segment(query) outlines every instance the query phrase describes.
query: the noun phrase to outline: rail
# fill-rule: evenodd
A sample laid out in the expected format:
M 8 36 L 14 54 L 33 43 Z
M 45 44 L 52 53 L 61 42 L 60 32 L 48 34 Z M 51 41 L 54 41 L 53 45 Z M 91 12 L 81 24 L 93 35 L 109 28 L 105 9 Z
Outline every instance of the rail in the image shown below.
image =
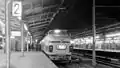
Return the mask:
M 114 62 L 112 62 L 104 57 L 98 56 L 96 56 L 96 62 L 100 64 L 105 65 L 116 68 L 120 68 L 120 63 Z M 91 59 L 92 59 L 92 55 L 88 54 L 85 55 L 87 56 L 82 55 L 84 54 L 73 53 L 72 55 L 79 57 L 78 60 L 80 57 L 84 57 Z

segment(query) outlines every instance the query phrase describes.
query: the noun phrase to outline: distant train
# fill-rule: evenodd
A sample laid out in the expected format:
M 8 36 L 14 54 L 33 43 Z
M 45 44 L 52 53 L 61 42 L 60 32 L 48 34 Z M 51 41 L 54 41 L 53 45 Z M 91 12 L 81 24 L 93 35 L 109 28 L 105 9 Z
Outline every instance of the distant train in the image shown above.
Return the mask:
M 66 60 L 64 61 L 68 60 L 66 61 L 71 60 L 71 53 L 73 49 L 73 47 L 70 42 L 71 39 L 68 33 L 67 34 L 67 30 L 50 30 L 41 42 L 40 41 L 42 51 L 46 54 L 47 54 L 50 59 L 56 61 L 61 60 L 63 61 Z

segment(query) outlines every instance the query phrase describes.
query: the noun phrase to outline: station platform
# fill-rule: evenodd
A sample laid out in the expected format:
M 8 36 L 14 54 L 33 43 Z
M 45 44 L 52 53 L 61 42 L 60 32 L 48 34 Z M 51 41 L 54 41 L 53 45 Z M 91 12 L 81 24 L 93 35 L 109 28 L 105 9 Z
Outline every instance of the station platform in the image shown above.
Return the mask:
M 58 68 L 44 53 L 40 52 L 25 52 L 23 57 L 21 52 L 12 52 L 11 55 L 11 61 L 10 68 Z M 6 53 L 5 55 L 2 51 L 2 53 L 0 53 L 0 68 L 6 68 Z

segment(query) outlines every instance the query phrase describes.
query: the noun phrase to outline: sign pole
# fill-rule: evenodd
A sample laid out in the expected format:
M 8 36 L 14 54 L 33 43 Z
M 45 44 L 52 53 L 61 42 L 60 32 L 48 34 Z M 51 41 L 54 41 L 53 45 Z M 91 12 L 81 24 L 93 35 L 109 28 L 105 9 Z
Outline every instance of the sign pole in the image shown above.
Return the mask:
M 96 66 L 96 54 L 95 50 L 96 40 L 96 32 L 95 19 L 95 0 L 93 0 L 93 51 L 92 64 L 94 66 Z
M 6 56 L 7 62 L 7 68 L 10 68 L 10 14 L 11 4 L 11 0 L 5 0 L 5 20 L 6 24 L 5 22 L 6 28 L 5 26 L 6 30 L 6 48 L 7 58 Z
M 27 52 L 29 52 L 29 48 L 28 41 L 28 31 L 27 33 Z
M 21 48 L 22 56 L 24 56 L 24 24 L 21 20 Z

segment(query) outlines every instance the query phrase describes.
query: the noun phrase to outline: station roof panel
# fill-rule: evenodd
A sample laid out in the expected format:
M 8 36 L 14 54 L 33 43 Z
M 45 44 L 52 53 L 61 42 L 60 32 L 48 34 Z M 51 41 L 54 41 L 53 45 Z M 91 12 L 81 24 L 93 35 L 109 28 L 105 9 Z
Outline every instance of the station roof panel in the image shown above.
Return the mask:
M 24 0 L 23 3 L 23 20 L 25 20 L 26 25 L 27 23 L 28 29 L 32 35 L 33 37 L 38 38 L 42 38 L 38 36 L 44 36 L 45 33 L 48 29 L 49 25 L 54 18 L 57 13 L 58 13 L 60 6 L 61 5 L 63 0 Z
M 31 35 L 38 38 L 41 38 L 38 36 L 43 36 L 48 28 L 50 23 L 54 18 L 57 13 L 58 12 L 63 0 L 19 0 L 17 1 L 22 1 L 23 9 L 23 19 L 28 28 L 29 32 L 32 32 L 30 33 L 34 35 Z M 11 20 L 11 29 L 14 31 L 20 31 L 20 23 L 17 18 L 12 17 Z M 2 22 L 5 22 L 5 7 L 4 9 L 5 4 L 5 2 L 4 4 L 5 0 L 3 1 L 4 0 L 0 0 L 0 20 L 1 18 Z

